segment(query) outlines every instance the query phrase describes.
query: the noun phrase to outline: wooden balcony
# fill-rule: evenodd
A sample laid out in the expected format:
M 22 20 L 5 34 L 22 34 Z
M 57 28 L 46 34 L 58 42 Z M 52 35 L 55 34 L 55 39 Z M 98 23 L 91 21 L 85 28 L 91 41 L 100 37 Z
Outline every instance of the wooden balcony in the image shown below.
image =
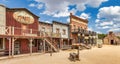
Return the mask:
M 96 32 L 92 31 L 90 31 L 82 29 L 73 29 L 70 31 L 74 34 L 75 33 L 77 33 L 75 34 L 80 33 L 88 35 L 96 35 Z
M 18 37 L 23 36 L 26 37 L 24 36 L 31 37 L 41 37 L 40 33 L 42 33 L 40 31 L 31 29 L 24 29 L 16 27 L 6 26 L 0 26 L 0 36 L 7 36 L 5 37 L 9 36 L 13 37 L 11 36 L 20 36 Z
M 61 37 L 61 33 L 57 33 L 47 32 L 43 32 L 43 31 L 40 33 L 42 37 L 49 37 L 56 38 L 60 38 Z
M 22 36 L 26 37 L 24 36 L 32 37 L 51 37 L 60 38 L 61 36 L 61 34 L 59 33 L 55 33 L 42 31 L 31 29 L 24 29 L 16 27 L 6 26 L 0 26 L 0 35 L 9 36 L 19 36 L 17 37 Z

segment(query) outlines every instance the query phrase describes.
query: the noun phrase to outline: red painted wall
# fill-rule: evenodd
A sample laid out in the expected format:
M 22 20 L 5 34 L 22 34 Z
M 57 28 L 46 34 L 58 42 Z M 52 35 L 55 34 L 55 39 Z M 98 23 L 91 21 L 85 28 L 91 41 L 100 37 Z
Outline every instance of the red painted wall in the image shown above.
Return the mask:
M 22 23 L 16 21 L 13 17 L 14 10 L 7 9 L 6 14 L 6 26 L 14 26 L 15 27 L 22 28 L 23 23 L 22 25 Z M 34 23 L 32 24 L 26 24 L 28 25 L 23 24 L 27 27 L 27 29 L 32 29 L 38 31 L 38 26 L 39 22 L 38 21 L 38 17 L 33 15 L 32 15 L 34 19 Z M 15 34 L 20 35 L 22 30 L 18 29 L 15 29 Z M 23 8 L 23 10 L 24 10 L 24 9 Z
M 26 53 L 30 53 L 29 42 L 29 40 L 27 39 L 18 39 L 16 40 L 20 41 L 20 52 L 21 54 Z M 5 39 L 5 50 L 9 51 L 9 40 L 7 39 Z M 39 50 L 37 48 L 39 47 L 35 47 L 33 46 L 32 48 L 33 52 L 37 52 Z M 37 43 L 37 42 L 36 41 L 36 43 Z M 12 49 L 12 46 L 11 47 Z

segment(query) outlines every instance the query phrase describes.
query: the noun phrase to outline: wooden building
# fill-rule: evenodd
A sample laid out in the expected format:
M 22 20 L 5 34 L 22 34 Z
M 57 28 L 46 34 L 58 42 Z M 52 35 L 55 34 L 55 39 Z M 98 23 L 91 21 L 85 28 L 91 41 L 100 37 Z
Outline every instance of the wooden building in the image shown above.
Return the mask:
M 109 32 L 105 38 L 103 40 L 104 44 L 111 45 L 115 45 L 120 44 L 120 39 L 118 38 L 117 37 L 113 32 Z
M 71 45 L 71 41 L 69 37 L 69 24 L 61 23 L 62 22 L 53 21 L 53 37 L 54 37 L 53 41 L 57 43 L 57 45 L 56 43 L 57 48 L 62 49 L 64 49 L 70 46 L 68 45 Z M 55 34 L 56 34 L 56 35 L 55 36 Z
M 6 56 L 7 55 L 9 54 L 10 58 L 12 55 L 12 57 L 17 54 L 29 53 L 32 54 L 32 52 L 38 52 L 38 44 L 40 37 L 41 39 L 40 32 L 39 30 L 38 32 L 38 26 L 39 24 L 38 19 L 39 17 L 35 15 L 25 8 L 8 8 L 2 5 L 0 5 L 0 21 L 1 19 L 0 23 L 1 21 L 0 26 L 0 49 L 1 47 L 0 51 L 5 52 Z
M 83 19 L 76 16 L 72 15 L 72 13 L 70 13 L 70 36 L 73 41 L 72 43 L 74 44 L 75 43 L 84 43 L 89 44 L 87 43 L 95 44 L 96 40 L 95 42 L 96 32 L 86 30 L 88 29 L 88 20 L 87 19 Z
M 10 57 L 14 57 L 14 55 L 29 53 L 30 53 L 30 55 L 34 52 L 46 52 L 55 51 L 55 52 L 59 50 L 60 49 L 65 49 L 69 48 L 70 45 L 72 45 L 72 43 L 86 43 L 90 42 L 94 43 L 95 41 L 95 37 L 96 33 L 91 31 L 88 31 L 87 29 L 88 21 L 75 16 L 71 14 L 70 15 L 70 23 L 68 24 L 63 23 L 55 21 L 54 21 L 50 24 L 51 23 L 47 23 L 39 21 L 38 22 L 39 17 L 34 14 L 27 9 L 25 8 L 8 8 L 2 5 L 0 5 L 0 52 L 4 52 L 4 55 L 8 55 Z

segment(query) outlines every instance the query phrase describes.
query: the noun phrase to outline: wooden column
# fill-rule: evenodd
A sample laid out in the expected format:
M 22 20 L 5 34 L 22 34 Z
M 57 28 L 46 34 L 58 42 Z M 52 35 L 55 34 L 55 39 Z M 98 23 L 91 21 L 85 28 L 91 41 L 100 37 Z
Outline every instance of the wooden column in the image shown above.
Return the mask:
M 68 46 L 69 44 L 69 38 L 68 40 Z
M 44 48 L 43 49 L 45 53 L 45 39 L 43 39 L 43 46 Z
M 8 38 L 9 42 L 9 59 L 11 56 L 11 38 Z
M 63 39 L 59 40 L 61 41 L 60 44 L 60 48 L 63 48 Z
M 12 58 L 14 55 L 14 43 L 15 39 L 13 37 L 12 39 Z
M 28 41 L 30 41 L 30 55 L 32 55 L 32 43 L 33 39 L 32 38 Z

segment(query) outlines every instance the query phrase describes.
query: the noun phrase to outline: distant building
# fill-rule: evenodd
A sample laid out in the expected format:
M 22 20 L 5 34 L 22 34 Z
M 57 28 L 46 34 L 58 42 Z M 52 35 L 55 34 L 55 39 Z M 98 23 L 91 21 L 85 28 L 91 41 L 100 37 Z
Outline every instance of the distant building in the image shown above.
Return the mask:
M 112 45 L 117 44 L 119 44 L 120 42 L 120 41 L 117 37 L 113 32 L 109 32 L 105 38 L 103 40 L 104 44 Z

